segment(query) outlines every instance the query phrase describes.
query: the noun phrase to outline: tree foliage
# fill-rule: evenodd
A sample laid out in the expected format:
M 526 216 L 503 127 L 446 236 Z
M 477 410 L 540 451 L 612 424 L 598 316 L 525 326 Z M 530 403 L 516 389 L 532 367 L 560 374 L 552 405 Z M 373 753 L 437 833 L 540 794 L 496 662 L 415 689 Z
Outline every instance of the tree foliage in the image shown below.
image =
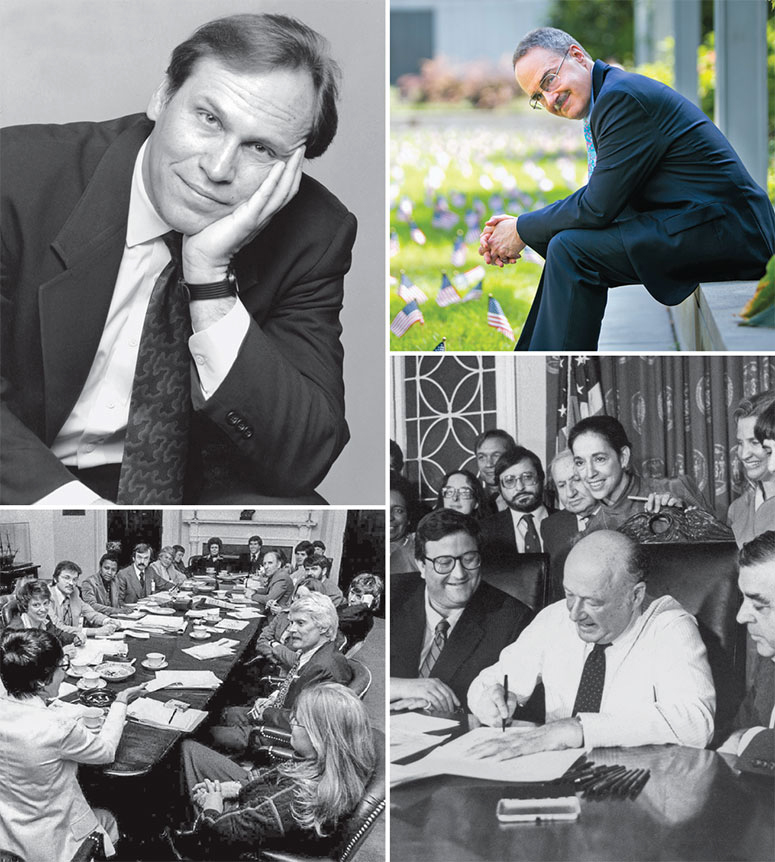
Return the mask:
M 607 60 L 614 59 L 626 66 L 632 66 L 634 55 L 634 2 L 623 0 L 555 0 L 549 15 L 549 24 L 569 33 L 582 44 L 591 56 Z

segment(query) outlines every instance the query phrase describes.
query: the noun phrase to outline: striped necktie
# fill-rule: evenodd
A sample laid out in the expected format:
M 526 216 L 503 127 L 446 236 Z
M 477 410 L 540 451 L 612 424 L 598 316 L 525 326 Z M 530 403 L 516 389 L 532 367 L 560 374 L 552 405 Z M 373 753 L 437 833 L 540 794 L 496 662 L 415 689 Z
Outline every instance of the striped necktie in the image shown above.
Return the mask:
M 73 626 L 73 617 L 71 604 L 69 596 L 63 599 L 61 610 L 62 610 L 62 623 L 67 626 Z
M 297 677 L 300 665 L 300 655 L 299 655 L 289 671 L 286 677 L 278 691 L 277 696 L 273 705 L 278 708 L 282 708 L 283 707 L 290 688 L 292 684 Z
M 541 553 L 542 551 L 540 540 L 536 528 L 533 515 L 529 513 L 523 515 L 520 520 L 520 524 L 524 525 L 524 553 Z
M 429 649 L 419 669 L 419 676 L 428 678 L 447 642 L 447 635 L 449 628 L 449 623 L 446 618 L 442 618 L 437 624 L 435 628 L 434 637 Z
M 591 653 L 587 656 L 581 677 L 572 713 L 573 717 L 580 712 L 599 712 L 601 704 L 605 678 L 606 662 L 605 651 L 612 643 L 605 644 L 595 644 Z

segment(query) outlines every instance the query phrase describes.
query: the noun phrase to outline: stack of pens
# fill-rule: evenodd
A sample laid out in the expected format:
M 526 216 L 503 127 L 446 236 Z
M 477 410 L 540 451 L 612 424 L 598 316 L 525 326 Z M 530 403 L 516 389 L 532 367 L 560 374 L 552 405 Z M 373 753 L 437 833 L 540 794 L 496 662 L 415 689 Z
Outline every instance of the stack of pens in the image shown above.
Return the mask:
M 559 780 L 564 783 L 572 782 L 575 792 L 581 792 L 584 798 L 595 800 L 608 798 L 635 799 L 649 780 L 650 769 L 629 769 L 625 766 L 613 765 L 595 766 L 594 762 L 583 760 L 573 765 Z

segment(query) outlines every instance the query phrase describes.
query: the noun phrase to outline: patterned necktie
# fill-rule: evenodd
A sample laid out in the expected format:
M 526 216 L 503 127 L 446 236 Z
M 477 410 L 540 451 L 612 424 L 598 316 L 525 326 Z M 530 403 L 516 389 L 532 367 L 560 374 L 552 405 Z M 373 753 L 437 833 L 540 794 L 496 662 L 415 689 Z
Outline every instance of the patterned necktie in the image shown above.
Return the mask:
M 278 691 L 277 696 L 273 705 L 278 708 L 282 708 L 284 704 L 290 688 L 298 673 L 300 662 L 300 655 L 299 655 L 289 671 L 286 677 Z
M 442 618 L 437 624 L 435 628 L 434 638 L 426 655 L 419 669 L 419 676 L 427 678 L 434 667 L 447 641 L 447 635 L 449 628 L 449 623 L 446 618 Z
M 591 177 L 595 167 L 597 158 L 596 151 L 592 137 L 590 124 L 588 118 L 584 118 L 583 123 L 583 131 L 587 149 L 588 163 L 588 178 Z
M 117 500 L 118 504 L 180 504 L 182 499 L 188 444 L 190 404 L 190 357 L 188 346 L 191 324 L 187 297 L 178 283 L 182 271 L 181 250 L 182 236 L 172 231 L 162 237 L 170 252 L 171 259 L 154 284 L 144 322 L 134 377 Z
M 71 626 L 73 625 L 73 618 L 71 605 L 69 597 L 65 597 L 62 603 L 62 622 L 64 625 Z
M 605 677 L 606 664 L 605 649 L 611 646 L 611 643 L 601 644 L 594 644 L 592 652 L 587 656 L 581 677 L 572 713 L 575 717 L 578 712 L 599 712 L 602 699 Z
M 524 553 L 541 553 L 542 551 L 540 540 L 535 525 L 533 515 L 528 513 L 522 516 L 520 523 L 524 525 Z

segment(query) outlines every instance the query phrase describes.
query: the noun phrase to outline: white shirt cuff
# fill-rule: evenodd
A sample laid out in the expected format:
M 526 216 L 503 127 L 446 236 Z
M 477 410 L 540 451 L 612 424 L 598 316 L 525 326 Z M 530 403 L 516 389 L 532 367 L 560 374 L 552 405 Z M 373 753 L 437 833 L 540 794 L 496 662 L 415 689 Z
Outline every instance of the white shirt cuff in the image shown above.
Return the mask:
M 737 755 L 741 756 L 754 737 L 758 735 L 761 731 L 767 729 L 762 726 L 759 726 L 748 729 L 742 736 L 738 744 Z
M 208 328 L 192 334 L 189 339 L 188 346 L 196 368 L 203 397 L 209 399 L 225 379 L 233 366 L 249 327 L 251 317 L 238 297 L 235 303 L 228 313 Z
M 98 502 L 102 499 L 93 490 L 82 483 L 74 480 L 63 485 L 36 501 L 35 505 L 49 506 L 54 505 L 92 505 Z

